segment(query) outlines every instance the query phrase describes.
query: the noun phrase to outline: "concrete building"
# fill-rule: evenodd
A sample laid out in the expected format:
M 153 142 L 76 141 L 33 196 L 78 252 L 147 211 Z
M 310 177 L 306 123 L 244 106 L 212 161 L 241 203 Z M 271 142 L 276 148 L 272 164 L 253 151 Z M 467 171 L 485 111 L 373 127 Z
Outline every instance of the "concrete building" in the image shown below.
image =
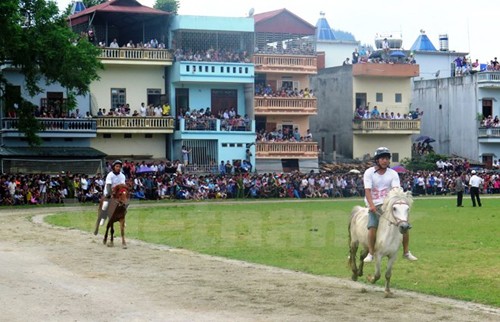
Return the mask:
M 421 133 L 436 140 L 432 144 L 436 153 L 451 155 L 456 155 L 484 163 L 486 167 L 491 168 L 493 162 L 500 157 L 500 127 L 482 122 L 483 119 L 494 118 L 500 114 L 500 76 L 498 71 L 486 71 L 460 77 L 452 77 L 441 79 L 414 81 L 413 106 L 419 106 L 423 111 Z
M 419 75 L 419 66 L 411 64 L 387 64 L 365 63 L 324 69 L 311 78 L 311 87 L 318 89 L 316 93 L 318 100 L 318 115 L 311 118 L 311 126 L 314 135 L 320 143 L 321 158 L 325 161 L 336 161 L 336 157 L 349 158 L 362 160 L 373 156 L 375 149 L 380 146 L 386 146 L 390 148 L 393 154 L 393 162 L 397 163 L 406 158 L 410 158 L 412 145 L 411 136 L 420 133 L 420 120 L 398 119 L 364 118 L 356 116 L 357 110 L 367 108 L 371 112 L 377 107 L 378 112 L 406 116 L 410 113 L 411 89 L 411 78 Z

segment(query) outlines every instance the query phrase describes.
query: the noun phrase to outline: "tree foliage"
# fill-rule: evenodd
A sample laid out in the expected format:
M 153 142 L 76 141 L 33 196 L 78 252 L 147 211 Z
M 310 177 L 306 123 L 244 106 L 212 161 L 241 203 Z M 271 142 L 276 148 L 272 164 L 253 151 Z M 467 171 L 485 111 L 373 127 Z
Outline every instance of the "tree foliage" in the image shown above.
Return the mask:
M 68 98 L 88 93 L 90 84 L 99 78 L 98 71 L 102 66 L 98 59 L 99 49 L 91 44 L 86 37 L 81 37 L 73 32 L 69 27 L 63 15 L 59 14 L 58 7 L 54 1 L 40 0 L 1 0 L 0 5 L 0 56 L 0 66 L 10 65 L 19 70 L 25 76 L 25 88 L 31 97 L 44 91 L 40 82 L 44 81 L 47 85 L 58 83 L 66 89 Z M 0 69 L 0 87 L 5 88 L 8 84 Z M 26 136 L 30 145 L 36 145 L 38 140 L 31 140 L 32 136 Z M 34 116 L 26 114 L 26 118 L 34 118 Z M 25 104 L 21 104 L 24 108 L 29 109 Z
M 156 2 L 154 6 L 155 9 L 164 10 L 162 11 L 170 12 L 176 15 L 180 7 L 180 1 L 178 0 L 156 0 Z

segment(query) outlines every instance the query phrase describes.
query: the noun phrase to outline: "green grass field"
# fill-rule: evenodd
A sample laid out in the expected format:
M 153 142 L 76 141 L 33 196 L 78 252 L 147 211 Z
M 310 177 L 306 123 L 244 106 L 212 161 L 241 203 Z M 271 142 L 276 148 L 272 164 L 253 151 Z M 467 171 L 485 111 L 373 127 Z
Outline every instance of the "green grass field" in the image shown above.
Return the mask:
M 195 203 L 151 203 L 151 207 L 130 207 L 127 217 L 126 237 L 148 242 L 193 250 L 197 252 L 317 274 L 350 279 L 351 273 L 347 265 L 347 228 L 350 211 L 355 204 L 362 204 L 361 200 L 324 200 L 296 202 L 281 200 L 277 202 L 242 202 L 238 204 L 222 203 L 199 204 Z M 410 214 L 412 224 L 410 250 L 420 259 L 416 262 L 409 262 L 399 258 L 395 263 L 391 285 L 395 289 L 403 289 L 491 305 L 500 307 L 500 259 L 499 255 L 500 199 L 484 199 L 482 208 L 472 208 L 466 198 L 464 208 L 456 208 L 454 199 L 416 199 Z M 52 224 L 89 231 L 93 231 L 96 215 L 96 207 L 89 207 L 87 211 L 50 216 L 46 220 Z M 365 266 L 365 275 L 373 273 L 373 263 Z M 120 230 L 116 224 L 117 235 Z M 383 279 L 377 285 L 383 285 Z M 364 276 L 359 281 L 366 281 Z

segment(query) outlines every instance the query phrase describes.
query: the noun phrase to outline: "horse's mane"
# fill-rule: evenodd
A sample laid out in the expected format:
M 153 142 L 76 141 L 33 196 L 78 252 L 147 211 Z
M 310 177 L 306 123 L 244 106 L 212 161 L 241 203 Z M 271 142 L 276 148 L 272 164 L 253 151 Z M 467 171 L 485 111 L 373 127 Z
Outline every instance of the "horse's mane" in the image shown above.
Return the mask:
M 386 197 L 382 206 L 382 210 L 384 213 L 388 210 L 392 208 L 394 204 L 400 202 L 408 204 L 409 207 L 411 207 L 413 200 L 412 196 L 411 191 L 405 192 L 402 188 L 398 187 L 390 190 L 389 194 Z

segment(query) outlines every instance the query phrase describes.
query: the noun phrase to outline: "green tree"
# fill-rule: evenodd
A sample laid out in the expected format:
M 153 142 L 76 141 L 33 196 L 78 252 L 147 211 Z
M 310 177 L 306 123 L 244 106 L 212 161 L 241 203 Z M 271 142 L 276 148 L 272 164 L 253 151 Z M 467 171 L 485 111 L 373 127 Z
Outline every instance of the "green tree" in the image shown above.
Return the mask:
M 92 45 L 87 39 L 76 34 L 69 28 L 64 16 L 59 14 L 58 7 L 54 1 L 42 0 L 1 0 L 0 6 L 0 66 L 10 65 L 17 69 L 24 75 L 26 88 L 30 96 L 35 96 L 43 91 L 39 83 L 42 79 L 47 84 L 60 83 L 66 90 L 70 109 L 75 107 L 74 95 L 83 95 L 88 93 L 90 84 L 99 78 L 98 71 L 102 66 L 98 59 L 99 49 Z M 27 128 L 19 129 L 24 132 L 29 144 L 32 146 L 41 144 L 36 138 L 36 132 L 40 127 L 32 113 L 33 105 L 21 102 L 20 107 L 23 120 L 22 124 L 27 124 Z M 8 84 L 0 68 L 0 87 L 5 88 Z M 33 136 L 29 131 L 34 131 L 35 135 Z
M 176 15 L 180 7 L 180 1 L 178 0 L 156 0 L 156 2 L 154 6 L 155 9 L 164 10 L 162 11 L 170 12 Z

